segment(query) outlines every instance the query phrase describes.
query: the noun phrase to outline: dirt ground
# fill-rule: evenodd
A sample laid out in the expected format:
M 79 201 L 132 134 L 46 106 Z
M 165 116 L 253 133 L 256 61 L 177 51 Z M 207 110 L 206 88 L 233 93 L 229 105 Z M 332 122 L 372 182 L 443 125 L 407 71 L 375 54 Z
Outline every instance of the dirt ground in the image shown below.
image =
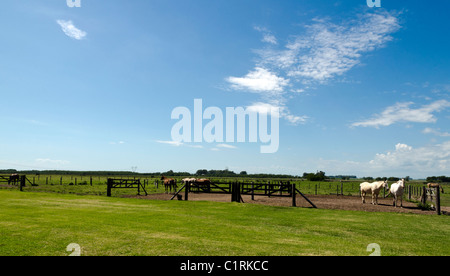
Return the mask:
M 385 199 L 381 198 L 378 199 L 378 205 L 371 205 L 371 197 L 366 197 L 366 203 L 362 205 L 362 201 L 360 197 L 350 196 L 322 195 L 307 195 L 308 199 L 320 209 L 328 209 L 351 210 L 373 212 L 385 212 L 408 213 L 431 215 L 435 215 L 437 211 L 424 211 L 418 208 L 416 204 L 403 200 L 403 208 L 397 208 L 393 207 L 393 199 L 389 197 Z M 242 198 L 245 204 L 258 204 L 274 206 L 284 206 L 288 207 L 292 206 L 292 198 L 255 196 L 255 200 L 251 200 L 251 195 L 243 195 Z M 227 202 L 231 202 L 231 195 L 223 194 L 211 194 L 189 193 L 189 201 L 206 201 Z M 162 194 L 154 194 L 146 196 L 126 196 L 129 198 L 136 198 L 150 200 L 169 200 L 174 195 Z M 312 207 L 301 195 L 297 195 L 296 202 L 297 207 L 311 208 Z M 441 207 L 442 214 L 450 215 L 450 207 Z

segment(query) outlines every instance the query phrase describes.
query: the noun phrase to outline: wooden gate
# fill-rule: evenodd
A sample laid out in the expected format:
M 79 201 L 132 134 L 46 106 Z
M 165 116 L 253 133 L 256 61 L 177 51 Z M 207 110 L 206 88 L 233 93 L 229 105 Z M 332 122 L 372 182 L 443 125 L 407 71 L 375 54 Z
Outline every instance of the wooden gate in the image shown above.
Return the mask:
M 139 196 L 141 187 L 147 196 L 148 195 L 147 191 L 145 189 L 144 185 L 142 185 L 140 179 L 116 179 L 108 178 L 107 183 L 107 197 L 111 197 L 112 193 L 112 189 L 124 189 L 137 188 L 138 194 Z

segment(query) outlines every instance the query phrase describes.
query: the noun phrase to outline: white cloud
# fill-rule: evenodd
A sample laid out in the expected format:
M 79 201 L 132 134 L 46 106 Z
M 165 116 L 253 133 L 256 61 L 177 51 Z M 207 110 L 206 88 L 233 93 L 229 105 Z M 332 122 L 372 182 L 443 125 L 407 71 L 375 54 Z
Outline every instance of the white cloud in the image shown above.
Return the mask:
M 443 137 L 450 137 L 450 133 L 446 132 L 442 132 L 438 129 L 426 128 L 422 131 L 422 133 L 427 134 L 432 134 Z
M 231 84 L 232 88 L 239 90 L 248 90 L 251 92 L 255 92 L 259 93 L 263 92 L 272 94 L 273 93 L 278 93 L 283 92 L 285 86 L 289 85 L 289 80 L 279 77 L 275 74 L 271 72 L 266 69 L 260 67 L 256 67 L 253 71 L 249 72 L 245 77 L 228 77 L 227 80 Z
M 247 111 L 262 114 L 269 114 L 273 109 L 278 108 L 279 110 L 279 106 L 274 105 L 267 103 L 261 102 L 257 102 L 247 107 Z
M 450 106 L 450 102 L 444 100 L 440 100 L 416 109 L 410 108 L 410 106 L 414 103 L 410 102 L 402 103 L 398 103 L 385 109 L 381 114 L 374 115 L 373 118 L 365 121 L 357 122 L 352 124 L 353 127 L 373 127 L 388 126 L 398 122 L 423 123 L 433 123 L 437 121 L 437 120 L 433 113 L 442 111 Z
M 370 52 L 385 45 L 388 41 L 392 40 L 391 34 L 398 30 L 400 27 L 398 18 L 392 14 L 386 12 L 384 13 L 369 13 L 359 16 L 358 20 L 349 20 L 338 25 L 321 19 L 315 19 L 315 23 L 310 25 L 306 26 L 306 34 L 300 36 L 296 36 L 294 40 L 287 44 L 285 50 L 279 51 L 268 49 L 259 51 L 262 57 L 261 64 L 273 66 L 286 72 L 287 76 L 297 78 L 303 83 L 309 83 L 313 81 L 321 83 L 343 74 L 359 64 L 363 53 Z
M 35 160 L 35 161 L 41 165 L 43 164 L 46 165 L 65 165 L 70 163 L 69 161 L 63 160 L 54 160 L 46 158 L 39 158 Z
M 255 27 L 254 29 L 262 33 L 263 35 L 262 43 L 263 42 L 265 42 L 270 44 L 277 45 L 278 43 L 277 39 L 276 38 L 267 28 L 261 27 Z
M 289 110 L 285 110 L 286 113 L 283 114 L 283 116 L 286 120 L 295 125 L 302 124 L 306 123 L 309 118 L 308 116 L 299 116 L 291 114 Z
M 56 22 L 60 25 L 64 33 L 68 36 L 77 40 L 81 40 L 85 38 L 87 34 L 87 33 L 81 30 L 76 27 L 75 26 L 72 21 L 68 20 L 69 21 L 63 20 L 57 20 Z
M 237 149 L 237 147 L 232 145 L 226 144 L 219 144 L 215 147 L 220 148 L 235 149 Z
M 277 40 L 275 36 L 271 34 L 265 34 L 263 37 L 262 41 L 265 42 L 272 44 L 278 44 Z
M 164 144 L 176 147 L 186 146 L 190 148 L 203 149 L 203 147 L 202 145 L 198 145 L 184 144 L 183 142 L 173 141 L 168 141 L 158 140 L 154 142 L 156 142 L 162 144 Z
M 383 153 L 377 153 L 370 161 L 356 161 L 326 160 L 320 159 L 317 164 L 318 169 L 339 174 L 356 174 L 361 177 L 364 176 L 394 176 L 401 177 L 410 176 L 414 178 L 422 178 L 435 175 L 445 175 L 450 169 L 450 140 L 440 144 L 426 145 L 418 148 L 402 143 L 396 144 L 393 150 L 387 151 Z
M 247 111 L 262 114 L 270 114 L 271 112 L 271 110 L 278 109 L 278 112 L 274 113 L 271 114 L 273 116 L 278 116 L 279 118 L 283 118 L 289 122 L 295 125 L 301 124 L 306 122 L 308 118 L 308 116 L 299 116 L 291 114 L 290 110 L 281 102 L 274 102 L 274 104 L 267 103 L 261 102 L 257 102 L 247 107 Z
M 178 147 L 183 145 L 183 143 L 182 142 L 172 141 L 167 141 L 157 140 L 156 142 L 158 143 L 171 145 L 174 146 Z
M 391 35 L 400 29 L 398 14 L 383 12 L 375 12 L 361 14 L 355 20 L 347 20 L 338 24 L 322 19 L 314 19 L 312 24 L 306 26 L 304 34 L 290 36 L 294 38 L 281 49 L 275 49 L 279 42 L 272 33 L 263 27 L 255 27 L 255 29 L 263 34 L 263 42 L 270 43 L 269 47 L 256 51 L 260 57 L 253 70 L 243 77 L 230 77 L 226 78 L 232 89 L 245 91 L 260 94 L 265 102 L 281 107 L 281 117 L 295 124 L 305 122 L 308 117 L 293 115 L 289 110 L 287 104 L 290 97 L 286 96 L 288 86 L 290 93 L 299 95 L 314 84 L 321 84 L 340 76 L 361 63 L 363 54 L 385 46 L 387 42 L 393 39 Z M 293 87 L 299 84 L 303 87 Z
M 110 145 L 122 144 L 126 144 L 125 143 L 124 141 L 120 141 L 118 142 L 109 142 Z
M 450 169 L 450 140 L 441 144 L 424 146 L 419 148 L 414 148 L 405 144 L 397 144 L 394 151 L 380 154 L 376 154 L 375 158 L 369 162 L 369 166 L 373 169 L 380 171 L 394 171 L 392 170 L 401 171 L 411 174 L 415 173 L 432 174 L 444 173 Z

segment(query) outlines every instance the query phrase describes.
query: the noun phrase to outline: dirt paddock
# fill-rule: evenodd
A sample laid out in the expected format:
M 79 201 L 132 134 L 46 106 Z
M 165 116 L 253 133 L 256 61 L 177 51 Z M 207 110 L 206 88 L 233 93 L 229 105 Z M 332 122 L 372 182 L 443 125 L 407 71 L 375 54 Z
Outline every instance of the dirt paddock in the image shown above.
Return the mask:
M 397 208 L 393 207 L 393 198 L 378 198 L 378 205 L 371 205 L 371 197 L 366 197 L 366 204 L 362 204 L 361 197 L 351 196 L 321 195 L 307 195 L 308 199 L 316 205 L 320 209 L 327 209 L 350 210 L 373 212 L 385 212 L 408 213 L 432 215 L 436 215 L 436 211 L 424 211 L 418 208 L 416 203 L 413 203 L 403 200 L 403 208 Z M 288 207 L 292 206 L 292 199 L 289 197 L 276 197 L 254 196 L 255 200 L 251 200 L 251 195 L 243 195 L 242 198 L 245 204 L 259 204 L 273 206 L 283 206 Z M 231 195 L 225 194 L 213 194 L 191 193 L 189 195 L 189 201 L 204 201 L 227 202 L 231 202 Z M 153 194 L 146 196 L 126 196 L 129 198 L 136 198 L 150 200 L 169 200 L 174 195 L 162 194 Z M 301 196 L 297 194 L 296 203 L 297 207 L 311 208 L 311 205 Z M 441 207 L 442 214 L 450 214 L 450 207 Z

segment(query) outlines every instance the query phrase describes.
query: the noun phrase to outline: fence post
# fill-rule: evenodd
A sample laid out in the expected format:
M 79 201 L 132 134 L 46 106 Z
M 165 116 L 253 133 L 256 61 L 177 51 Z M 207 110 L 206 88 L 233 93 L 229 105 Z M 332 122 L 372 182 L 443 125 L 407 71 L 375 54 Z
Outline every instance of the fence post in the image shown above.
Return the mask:
M 291 184 L 291 188 L 292 200 L 292 207 L 296 207 L 296 191 L 295 184 Z
M 108 178 L 107 183 L 107 196 L 110 197 L 111 197 L 112 181 L 112 179 Z
M 440 200 L 440 187 L 437 187 L 436 190 L 436 207 L 437 215 L 441 215 Z
M 232 188 L 232 196 L 231 201 L 234 202 L 240 203 L 240 197 L 241 199 L 240 190 L 240 183 L 238 183 L 237 181 L 233 183 Z
M 422 200 L 422 204 L 424 205 L 426 204 L 427 196 L 426 192 L 426 188 L 427 187 L 423 186 L 422 191 L 422 196 L 421 194 Z
M 251 185 L 252 192 L 251 195 L 251 200 L 254 201 L 254 183 L 252 180 Z
M 409 189 L 408 194 L 408 200 L 411 200 L 411 185 L 409 185 L 409 187 L 408 191 Z
M 23 175 L 20 177 L 20 181 L 19 186 L 20 191 L 23 191 L 23 187 L 25 186 L 26 181 L 26 177 L 27 176 Z
M 188 200 L 189 191 L 191 183 L 190 182 L 186 182 L 185 187 L 185 201 L 189 201 Z

